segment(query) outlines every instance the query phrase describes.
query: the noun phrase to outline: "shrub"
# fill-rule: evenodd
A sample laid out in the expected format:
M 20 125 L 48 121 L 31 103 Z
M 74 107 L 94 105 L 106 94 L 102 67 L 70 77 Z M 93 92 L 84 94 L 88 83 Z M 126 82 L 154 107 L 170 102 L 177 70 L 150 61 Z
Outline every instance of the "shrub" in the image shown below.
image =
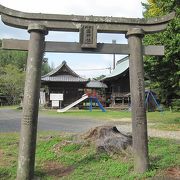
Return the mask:
M 173 100 L 171 104 L 172 108 L 172 110 L 178 112 L 176 111 L 180 111 L 180 99 L 176 99 L 174 100 Z

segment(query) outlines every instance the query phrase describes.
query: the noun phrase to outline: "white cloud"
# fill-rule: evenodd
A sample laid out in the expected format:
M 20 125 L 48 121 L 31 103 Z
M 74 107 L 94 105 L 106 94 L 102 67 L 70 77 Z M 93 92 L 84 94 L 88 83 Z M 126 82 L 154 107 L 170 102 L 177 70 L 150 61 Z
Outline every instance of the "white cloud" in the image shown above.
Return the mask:
M 136 17 L 142 17 L 142 12 L 141 1 L 146 1 L 144 0 L 125 0 L 127 1 L 121 0 L 60 0 L 62 1 L 56 0 L 47 1 L 41 0 L 0 0 L 0 3 L 5 6 L 18 10 L 22 11 L 31 12 L 53 13 L 62 14 L 71 14 L 92 15 L 114 16 Z

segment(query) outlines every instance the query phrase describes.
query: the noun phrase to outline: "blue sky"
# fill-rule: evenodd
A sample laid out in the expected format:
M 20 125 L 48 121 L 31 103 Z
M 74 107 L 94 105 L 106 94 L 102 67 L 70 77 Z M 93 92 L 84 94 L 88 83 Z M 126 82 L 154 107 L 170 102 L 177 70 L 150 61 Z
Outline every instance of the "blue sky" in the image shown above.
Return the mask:
M 36 12 L 56 14 L 65 14 L 88 15 L 108 16 L 123 17 L 137 17 L 142 18 L 143 7 L 141 5 L 141 1 L 146 2 L 146 0 L 110 0 L 112 1 L 106 0 L 53 0 L 49 1 L 39 0 L 0 0 L 0 4 L 13 9 L 22 11 L 27 12 Z M 105 75 L 109 73 L 108 67 L 112 67 L 113 61 L 113 55 L 101 54 L 103 55 L 94 54 L 60 53 L 46 53 L 44 57 L 48 58 L 49 64 L 57 67 L 61 62 L 65 60 L 70 67 L 77 73 L 83 77 L 90 78 L 96 77 L 103 74 Z M 0 38 L 29 39 L 29 35 L 26 30 L 22 30 L 6 26 L 0 21 Z M 79 33 L 61 32 L 48 32 L 50 33 L 46 36 L 46 40 L 51 41 L 79 42 Z M 122 43 L 120 44 L 128 43 L 124 35 L 118 34 L 97 34 L 97 42 L 112 43 L 112 40 L 116 40 L 116 43 Z M 120 55 L 116 55 L 116 61 L 120 59 L 125 56 Z M 103 69 L 105 70 L 98 70 Z

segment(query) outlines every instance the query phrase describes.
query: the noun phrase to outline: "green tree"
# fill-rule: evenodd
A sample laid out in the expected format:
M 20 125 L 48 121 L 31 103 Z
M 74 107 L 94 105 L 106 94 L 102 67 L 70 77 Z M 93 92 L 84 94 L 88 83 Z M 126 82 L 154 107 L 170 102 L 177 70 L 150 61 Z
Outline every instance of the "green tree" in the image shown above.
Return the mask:
M 1 95 L 5 96 L 9 105 L 19 103 L 20 99 L 20 96 L 23 94 L 25 74 L 24 69 L 25 71 L 27 56 L 27 52 L 10 50 L 0 50 L 0 95 Z M 2 42 L 0 39 L 0 44 L 1 46 Z
M 0 50 L 0 63 L 1 67 L 4 67 L 9 64 L 16 66 L 17 68 L 21 70 L 25 70 L 26 69 L 26 65 L 28 53 L 24 51 L 7 50 Z M 46 58 L 43 59 L 42 69 L 42 73 L 41 73 L 42 75 L 46 74 L 52 70 L 51 66 L 48 63 L 48 59 Z M 2 43 L 1 39 L 0 42 L 0 48 L 2 44 Z
M 151 35 L 147 35 L 144 39 L 144 45 L 165 45 L 165 56 L 157 57 L 152 56 L 150 57 L 145 57 L 145 71 L 151 82 L 151 88 L 155 89 L 159 96 L 162 102 L 168 104 L 171 99 L 180 98 L 180 93 L 179 89 L 180 85 L 180 19 L 179 21 L 180 13 L 180 0 L 148 0 L 148 3 L 143 5 L 145 9 L 144 16 L 146 18 L 156 17 L 165 15 L 173 11 L 176 11 L 176 16 L 169 24 L 166 30 L 163 32 Z
M 23 71 L 19 69 L 15 66 L 10 64 L 7 65 L 3 67 L 0 67 L 0 94 L 1 94 L 7 97 L 8 104 L 16 104 L 20 102 L 20 98 L 22 95 L 24 87 L 24 78 L 25 76 Z
M 27 57 L 27 52 L 19 51 L 15 51 L 11 50 L 13 51 L 7 50 L 0 50 L 0 65 L 3 67 L 9 64 L 16 66 L 19 69 L 23 69 L 21 70 L 25 69 Z
M 98 81 L 104 78 L 106 76 L 104 75 L 100 75 L 100 76 L 93 78 L 93 80 L 97 80 Z
M 48 60 L 47 58 L 43 58 L 43 62 L 42 67 L 41 75 L 44 75 L 48 73 L 52 70 L 54 69 L 49 65 Z
M 28 53 L 23 51 L 5 50 L 0 50 L 0 95 L 1 95 L 5 96 L 9 105 L 14 104 L 16 104 L 20 102 L 20 98 L 23 94 L 24 87 L 25 73 L 27 57 Z M 48 72 L 52 70 L 48 63 L 48 59 L 44 58 L 43 61 L 41 74 L 43 75 L 48 73 Z M 2 41 L 0 39 L 0 46 L 2 45 Z

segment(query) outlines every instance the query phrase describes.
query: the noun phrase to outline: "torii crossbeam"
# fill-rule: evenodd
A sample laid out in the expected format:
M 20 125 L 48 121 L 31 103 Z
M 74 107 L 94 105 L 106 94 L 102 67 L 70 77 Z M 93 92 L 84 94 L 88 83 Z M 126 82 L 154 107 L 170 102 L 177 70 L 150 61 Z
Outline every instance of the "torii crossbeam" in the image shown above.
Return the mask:
M 101 43 L 97 43 L 97 48 L 93 49 L 82 49 L 80 43 L 72 42 L 58 42 L 46 41 L 45 44 L 45 52 L 49 52 L 72 53 L 85 53 L 104 54 L 123 54 L 125 55 L 130 54 L 129 48 L 128 44 L 115 44 Z M 7 50 L 15 50 L 28 51 L 28 42 L 27 40 L 7 39 L 3 39 L 2 42 L 2 49 Z M 144 46 L 142 47 L 143 55 L 151 55 L 160 56 L 164 55 L 164 46 L 156 46 L 150 45 L 148 46 Z

